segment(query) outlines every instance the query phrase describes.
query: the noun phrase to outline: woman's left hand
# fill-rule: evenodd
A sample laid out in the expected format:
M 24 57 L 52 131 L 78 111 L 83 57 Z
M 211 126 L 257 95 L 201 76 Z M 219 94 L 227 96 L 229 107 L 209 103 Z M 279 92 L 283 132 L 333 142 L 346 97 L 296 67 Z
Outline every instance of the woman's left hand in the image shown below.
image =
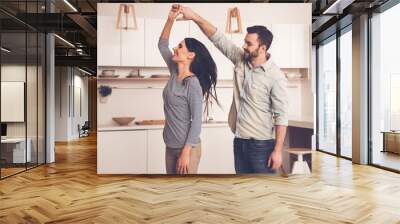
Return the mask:
M 184 148 L 183 148 L 181 153 L 180 156 L 177 161 L 176 168 L 178 174 L 188 174 L 190 159 L 190 153 L 191 147 L 186 145 L 185 146 Z
M 181 13 L 181 5 L 177 4 L 173 4 L 168 15 L 168 18 L 171 20 L 175 20 L 177 16 Z

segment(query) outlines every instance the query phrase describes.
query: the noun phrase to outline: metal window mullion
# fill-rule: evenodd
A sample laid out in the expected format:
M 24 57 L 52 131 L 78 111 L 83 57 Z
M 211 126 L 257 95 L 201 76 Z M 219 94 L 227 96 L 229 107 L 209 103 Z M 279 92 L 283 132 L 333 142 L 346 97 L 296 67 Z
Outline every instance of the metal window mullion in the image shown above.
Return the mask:
M 24 92 L 25 90 L 24 97 L 25 95 L 24 104 L 24 110 L 25 130 L 25 170 L 27 170 L 27 150 L 28 146 L 27 137 L 28 128 L 27 109 L 27 100 L 28 76 L 27 77 L 28 69 L 28 28 L 26 23 L 25 28 L 25 85 Z M 25 21 L 27 21 L 27 0 L 25 2 Z
M 317 44 L 316 47 L 316 84 L 316 149 L 319 149 L 319 44 Z
M 340 48 L 340 31 L 337 31 L 336 34 L 336 152 L 337 156 L 341 157 L 341 103 L 341 74 L 341 69 Z
M 367 41 L 368 50 L 367 57 L 367 67 L 368 65 L 367 74 L 367 86 L 368 84 L 367 91 L 367 104 L 368 112 L 367 117 L 368 121 L 367 128 L 368 138 L 367 136 L 368 143 L 368 147 L 367 164 L 373 164 L 372 134 L 372 101 L 371 103 L 372 97 L 372 82 L 371 84 L 372 76 L 372 66 L 371 62 L 372 50 L 372 37 L 371 28 L 372 12 L 368 12 L 368 17 L 367 24 L 368 22 Z

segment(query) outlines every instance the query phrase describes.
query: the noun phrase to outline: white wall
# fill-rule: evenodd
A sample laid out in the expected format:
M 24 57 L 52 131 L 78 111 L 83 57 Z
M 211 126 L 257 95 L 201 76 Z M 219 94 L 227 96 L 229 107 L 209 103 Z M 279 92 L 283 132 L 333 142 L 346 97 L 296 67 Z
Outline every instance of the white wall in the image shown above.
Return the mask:
M 55 70 L 55 128 L 55 141 L 68 141 L 68 130 L 69 104 L 68 87 L 70 82 L 68 72 L 68 67 L 56 67 Z
M 1 65 L 1 81 L 11 81 L 26 82 L 25 77 L 26 79 L 26 68 L 29 74 L 34 72 L 36 75 L 36 67 L 31 66 L 25 67 L 25 65 L 11 64 L 7 65 Z M 8 137 L 25 137 L 25 122 L 12 122 L 7 124 L 7 133 Z M 36 89 L 27 88 L 28 91 L 27 96 L 30 97 L 27 101 L 27 103 L 35 101 L 31 98 L 36 98 Z M 28 113 L 28 122 L 36 121 L 36 113 Z M 36 104 L 30 106 L 36 109 Z M 28 129 L 34 126 L 32 125 L 28 125 Z M 29 85 L 36 85 L 36 82 L 32 83 Z M 28 130 L 28 134 L 33 132 L 30 130 Z M 3 111 L 7 108 L 2 108 Z M 36 125 L 34 128 L 36 129 Z M 31 82 L 32 80 L 28 81 Z
M 55 141 L 67 141 L 78 138 L 78 124 L 83 125 L 84 122 L 88 120 L 88 81 L 87 77 L 83 77 L 80 71 L 70 67 L 56 67 L 56 78 L 55 105 Z M 82 105 L 82 114 L 80 114 L 77 105 Z M 80 98 L 79 95 L 79 89 L 80 91 Z

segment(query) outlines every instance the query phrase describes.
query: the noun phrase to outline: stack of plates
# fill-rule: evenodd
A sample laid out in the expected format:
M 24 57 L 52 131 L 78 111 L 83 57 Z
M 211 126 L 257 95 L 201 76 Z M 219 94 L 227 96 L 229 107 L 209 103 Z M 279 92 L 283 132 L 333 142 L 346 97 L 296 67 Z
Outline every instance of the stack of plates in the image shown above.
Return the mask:
M 151 75 L 150 78 L 167 78 L 167 79 L 171 76 L 167 74 L 153 74 L 155 75 Z
M 106 78 L 114 78 L 119 77 L 119 75 L 115 75 L 115 70 L 103 70 L 102 73 L 97 77 Z
M 144 76 L 133 75 L 129 74 L 131 75 L 126 76 L 126 78 L 144 78 Z

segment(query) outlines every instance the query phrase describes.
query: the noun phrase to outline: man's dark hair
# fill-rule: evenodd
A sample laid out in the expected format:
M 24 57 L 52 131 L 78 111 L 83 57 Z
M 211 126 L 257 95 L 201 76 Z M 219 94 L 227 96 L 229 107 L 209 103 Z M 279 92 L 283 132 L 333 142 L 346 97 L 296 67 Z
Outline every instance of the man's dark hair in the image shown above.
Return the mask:
M 260 45 L 266 45 L 266 47 L 267 51 L 270 47 L 273 39 L 273 35 L 271 31 L 269 30 L 264 26 L 256 25 L 257 26 L 252 26 L 247 28 L 247 32 L 250 33 L 254 33 L 258 34 L 258 39 L 260 43 Z

